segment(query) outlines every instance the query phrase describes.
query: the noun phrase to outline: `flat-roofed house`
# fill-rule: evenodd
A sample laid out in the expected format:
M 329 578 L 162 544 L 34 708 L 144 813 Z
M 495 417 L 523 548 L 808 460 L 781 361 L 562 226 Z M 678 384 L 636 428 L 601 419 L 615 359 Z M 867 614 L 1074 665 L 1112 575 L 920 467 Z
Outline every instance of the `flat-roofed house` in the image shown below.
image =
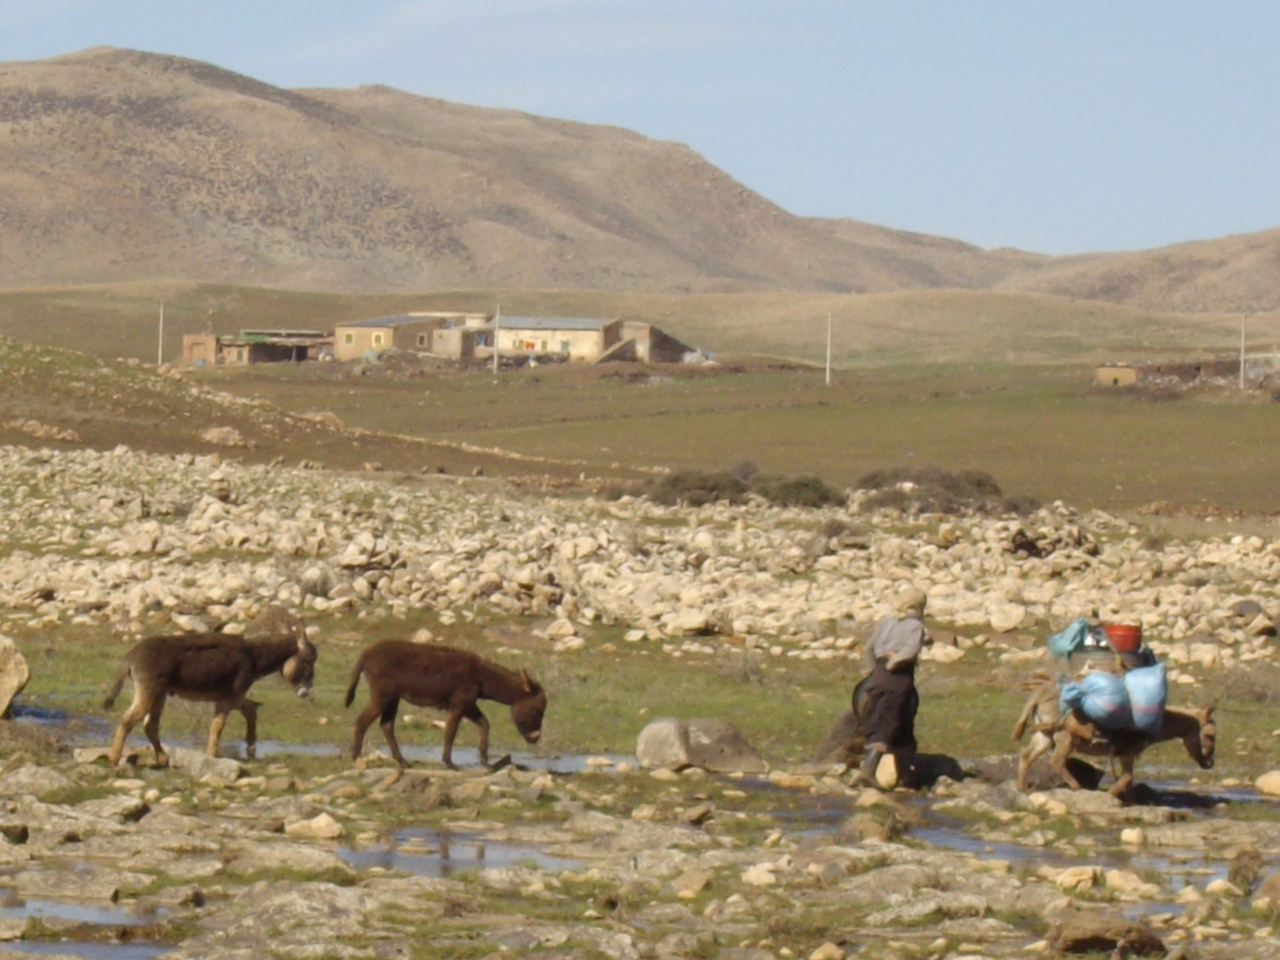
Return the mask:
M 1136 385 L 1139 379 L 1139 370 L 1137 366 L 1128 364 L 1108 364 L 1095 367 L 1095 385 L 1107 387 L 1122 387 Z
M 309 330 L 243 330 L 234 335 L 222 335 L 209 332 L 184 335 L 182 363 L 187 366 L 244 365 L 267 362 L 298 362 L 318 359 L 333 347 L 333 337 L 323 331 Z
M 622 322 L 616 319 L 569 317 L 538 317 L 501 315 L 489 324 L 489 331 L 496 331 L 500 355 L 558 356 L 564 359 L 592 362 L 620 340 Z
M 350 321 L 336 325 L 334 350 L 337 360 L 355 360 L 366 355 L 392 349 L 409 351 L 438 352 L 434 338 L 440 331 L 481 329 L 488 321 L 488 315 L 481 313 L 450 311 L 414 312 L 396 316 Z M 460 344 L 467 338 L 457 338 Z

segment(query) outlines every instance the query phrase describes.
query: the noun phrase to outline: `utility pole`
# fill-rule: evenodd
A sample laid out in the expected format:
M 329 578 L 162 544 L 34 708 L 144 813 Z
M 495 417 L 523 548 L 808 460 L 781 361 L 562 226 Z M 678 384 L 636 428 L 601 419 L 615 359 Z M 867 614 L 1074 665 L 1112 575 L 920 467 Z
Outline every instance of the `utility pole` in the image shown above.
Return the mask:
M 1240 359 L 1239 384 L 1240 389 L 1244 391 L 1245 385 L 1245 317 L 1242 315 L 1241 324 Z
M 826 350 L 826 356 L 825 379 L 826 386 L 830 386 L 831 378 L 831 358 L 832 336 L 832 316 L 829 310 L 828 315 Z
M 499 342 L 500 320 L 500 303 L 495 310 L 493 337 L 493 374 L 496 376 L 499 370 Z
M 163 301 L 161 299 L 159 309 L 158 338 L 157 367 L 163 363 L 163 348 L 164 318 Z

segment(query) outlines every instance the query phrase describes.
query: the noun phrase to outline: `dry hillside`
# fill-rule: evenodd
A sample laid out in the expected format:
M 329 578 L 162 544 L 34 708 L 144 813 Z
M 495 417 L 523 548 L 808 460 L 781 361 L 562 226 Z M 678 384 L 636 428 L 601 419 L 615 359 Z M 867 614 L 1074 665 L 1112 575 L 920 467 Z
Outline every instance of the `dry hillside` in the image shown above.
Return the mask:
M 509 286 L 681 290 L 729 288 L 876 290 L 925 285 L 968 286 L 997 274 L 984 251 L 949 242 L 918 243 L 887 230 L 860 237 L 829 224 L 793 216 L 737 183 L 686 147 L 648 139 L 626 130 L 543 119 L 515 112 L 459 106 L 378 87 L 346 91 L 287 91 L 202 63 L 173 57 L 102 48 L 39 62 L 5 64 L 0 70 L 0 260 L 6 285 L 98 282 L 170 276 L 316 289 L 407 289 Z
M 627 130 L 454 104 L 380 87 L 287 91 L 199 61 L 111 48 L 97 48 L 43 61 L 0 63 L 0 286 L 71 285 L 171 278 L 316 291 L 362 292 L 565 289 L 691 293 L 782 291 L 871 294 L 916 289 L 992 289 L 1116 302 L 1149 311 L 1226 312 L 1280 309 L 1280 230 L 1137 253 L 1051 258 L 1009 250 L 986 251 L 964 243 L 855 222 L 795 217 L 732 179 L 686 146 L 649 139 Z

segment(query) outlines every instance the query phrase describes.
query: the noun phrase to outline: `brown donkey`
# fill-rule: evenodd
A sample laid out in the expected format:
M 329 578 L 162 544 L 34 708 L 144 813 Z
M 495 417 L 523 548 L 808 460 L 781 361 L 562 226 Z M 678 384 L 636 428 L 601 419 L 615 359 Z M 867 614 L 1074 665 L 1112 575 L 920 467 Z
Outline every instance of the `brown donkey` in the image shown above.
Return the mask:
M 444 646 L 417 644 L 400 640 L 385 640 L 363 650 L 354 667 L 344 704 L 351 706 L 362 673 L 368 680 L 370 700 L 355 721 L 352 760 L 359 760 L 367 728 L 377 717 L 395 761 L 402 767 L 408 766 L 396 741 L 394 725 L 401 698 L 413 704 L 447 710 L 442 757 L 445 766 L 455 770 L 451 750 L 460 721 L 464 717 L 480 728 L 479 755 L 481 763 L 488 764 L 489 721 L 478 708 L 477 700 L 486 699 L 510 705 L 513 724 L 528 743 L 538 741 L 547 701 L 543 688 L 524 671 L 514 672 L 467 651 Z
M 216 756 L 219 739 L 228 714 L 237 709 L 246 719 L 246 755 L 255 756 L 257 707 L 246 695 L 255 681 L 277 671 L 304 697 L 311 693 L 317 649 L 306 637 L 302 621 L 295 621 L 288 633 L 250 640 L 228 634 L 206 633 L 151 637 L 139 642 L 125 655 L 121 670 L 103 705 L 110 709 L 129 675 L 134 681 L 134 701 L 119 723 L 108 757 L 112 765 L 119 763 L 129 731 L 145 717 L 144 730 L 155 751 L 157 765 L 166 766 L 168 759 L 159 739 L 159 723 L 168 695 L 190 700 L 216 703 L 207 745 L 208 755 Z

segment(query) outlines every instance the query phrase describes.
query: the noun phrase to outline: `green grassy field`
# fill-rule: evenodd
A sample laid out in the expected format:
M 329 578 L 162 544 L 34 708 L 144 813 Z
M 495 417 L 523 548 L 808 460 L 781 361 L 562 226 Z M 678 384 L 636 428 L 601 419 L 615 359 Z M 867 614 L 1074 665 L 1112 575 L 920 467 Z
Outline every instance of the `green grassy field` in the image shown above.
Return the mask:
M 235 393 L 257 396 L 297 412 L 329 409 L 350 425 L 583 462 L 588 473 L 607 473 L 612 464 L 719 470 L 748 459 L 769 473 L 815 473 L 836 486 L 850 485 L 869 470 L 898 466 L 936 466 L 951 470 L 986 470 L 1006 492 L 1122 511 L 1161 501 L 1261 514 L 1280 511 L 1280 496 L 1272 480 L 1280 469 L 1280 448 L 1267 441 L 1280 427 L 1280 406 L 1255 393 L 1240 395 L 1228 390 L 1189 392 L 1183 396 L 1093 389 L 1086 366 L 938 367 L 837 373 L 828 388 L 820 371 L 755 364 L 738 371 L 696 375 L 685 371 L 555 367 L 504 373 L 497 378 L 479 372 L 414 378 L 378 376 L 336 380 L 328 365 L 210 374 L 207 381 Z

